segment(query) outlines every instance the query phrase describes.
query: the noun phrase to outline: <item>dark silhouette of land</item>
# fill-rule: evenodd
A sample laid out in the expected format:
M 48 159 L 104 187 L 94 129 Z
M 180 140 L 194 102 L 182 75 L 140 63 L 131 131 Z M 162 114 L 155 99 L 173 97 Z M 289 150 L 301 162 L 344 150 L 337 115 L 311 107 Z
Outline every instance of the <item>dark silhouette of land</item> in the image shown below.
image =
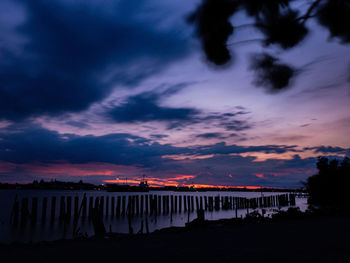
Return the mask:
M 224 220 L 183 228 L 174 228 L 164 229 L 148 235 L 108 235 L 104 238 L 92 238 L 88 239 L 45 242 L 38 244 L 17 244 L 0 246 L 0 253 L 2 257 L 2 262 L 83 262 L 199 262 L 332 262 L 350 262 L 350 250 L 348 244 L 348 239 L 350 235 L 350 217 L 311 216 L 291 219 L 283 219 L 263 221 L 250 221 Z

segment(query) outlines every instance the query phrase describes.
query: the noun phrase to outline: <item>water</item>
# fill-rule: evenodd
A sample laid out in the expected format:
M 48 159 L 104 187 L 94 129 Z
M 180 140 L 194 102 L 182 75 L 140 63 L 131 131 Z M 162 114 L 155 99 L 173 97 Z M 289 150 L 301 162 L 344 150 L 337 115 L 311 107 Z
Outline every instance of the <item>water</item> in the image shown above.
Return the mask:
M 85 193 L 88 201 L 90 196 L 95 198 L 104 196 L 106 206 L 106 197 L 109 197 L 109 205 L 111 205 L 111 197 L 114 196 L 117 202 L 117 196 L 126 196 L 127 201 L 129 196 L 141 195 L 176 196 L 191 196 L 198 197 L 202 196 L 204 202 L 204 196 L 237 197 L 251 198 L 265 196 L 278 195 L 283 193 L 263 192 L 182 192 L 158 191 L 143 193 L 114 193 L 103 191 L 64 191 L 60 190 L 56 191 L 52 190 L 47 191 L 43 190 L 0 190 L 0 243 L 49 241 L 61 239 L 68 239 L 78 235 L 90 236 L 93 235 L 93 226 L 90 220 L 80 218 L 75 226 L 73 226 L 73 220 L 74 198 L 78 195 L 80 203 Z M 139 232 L 143 224 L 143 234 L 146 230 L 146 221 L 148 225 L 149 232 L 168 227 L 175 226 L 183 226 L 188 222 L 194 220 L 197 216 L 196 211 L 188 213 L 183 211 L 184 207 L 182 200 L 182 212 L 163 214 L 163 210 L 159 215 L 136 215 L 131 218 L 131 223 L 134 233 Z M 29 223 L 23 227 L 17 226 L 13 226 L 10 222 L 12 208 L 16 194 L 19 201 L 23 197 L 28 197 L 29 201 L 29 211 L 31 206 L 31 201 L 34 196 L 38 198 L 38 221 L 33 226 Z M 109 212 L 109 216 L 104 216 L 104 222 L 107 232 L 129 233 L 129 222 L 127 216 L 112 217 Z M 72 196 L 72 217 L 70 222 L 63 222 L 58 219 L 59 214 L 60 196 Z M 225 210 L 220 209 L 219 211 L 205 211 L 205 219 L 212 220 L 235 217 L 235 209 Z M 52 196 L 56 196 L 56 216 L 54 221 L 50 223 L 51 199 Z M 42 202 L 43 197 L 48 197 L 46 217 L 44 225 L 41 220 Z M 306 198 L 296 198 L 296 204 L 302 211 L 307 209 Z M 247 209 L 237 209 L 237 217 L 243 217 L 247 214 Z M 266 214 L 270 214 L 277 208 L 268 208 Z

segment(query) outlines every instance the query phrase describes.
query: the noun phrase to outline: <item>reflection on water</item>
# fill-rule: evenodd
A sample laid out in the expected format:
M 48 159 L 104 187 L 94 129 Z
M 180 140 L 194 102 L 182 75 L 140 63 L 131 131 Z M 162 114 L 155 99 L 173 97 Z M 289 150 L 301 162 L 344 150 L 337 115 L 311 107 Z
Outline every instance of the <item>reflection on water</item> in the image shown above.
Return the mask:
M 264 208 L 268 214 L 279 206 L 276 196 L 284 193 L 252 192 L 179 192 L 159 191 L 143 193 L 113 193 L 102 191 L 72 191 L 2 190 L 0 194 L 0 243 L 23 242 L 34 242 L 54 240 L 82 236 L 90 236 L 94 234 L 94 229 L 91 218 L 91 212 L 97 201 L 103 209 L 103 222 L 107 232 L 129 233 L 132 228 L 132 233 L 145 233 L 172 226 L 183 226 L 197 217 L 196 208 L 204 208 L 206 220 L 215 220 L 224 218 L 243 217 L 253 209 L 241 206 L 236 202 L 245 202 L 245 198 L 256 198 L 265 197 L 265 201 L 270 199 L 269 208 Z M 16 196 L 20 206 L 17 225 L 13 225 L 13 207 Z M 27 198 L 28 205 L 27 209 L 28 215 L 25 222 L 21 222 L 23 198 Z M 302 198 L 296 198 L 296 205 L 302 210 L 306 210 L 306 200 Z M 86 202 L 84 208 L 84 195 L 86 195 Z M 256 208 L 260 213 L 262 208 Z M 37 216 L 32 217 L 33 213 Z

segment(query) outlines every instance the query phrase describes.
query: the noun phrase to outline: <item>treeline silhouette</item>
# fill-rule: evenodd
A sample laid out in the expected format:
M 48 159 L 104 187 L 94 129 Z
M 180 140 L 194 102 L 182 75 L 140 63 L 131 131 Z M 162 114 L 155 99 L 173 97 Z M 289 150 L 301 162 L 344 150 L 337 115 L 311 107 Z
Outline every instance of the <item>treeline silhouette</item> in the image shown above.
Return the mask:
M 334 208 L 344 210 L 348 210 L 350 207 L 350 197 L 349 193 L 350 179 L 350 160 L 347 156 L 341 161 L 334 159 L 330 160 L 326 157 L 322 157 L 318 159 L 317 165 L 318 173 L 308 178 L 306 185 L 307 190 L 309 194 L 309 198 L 308 200 L 309 204 L 318 206 L 322 208 Z

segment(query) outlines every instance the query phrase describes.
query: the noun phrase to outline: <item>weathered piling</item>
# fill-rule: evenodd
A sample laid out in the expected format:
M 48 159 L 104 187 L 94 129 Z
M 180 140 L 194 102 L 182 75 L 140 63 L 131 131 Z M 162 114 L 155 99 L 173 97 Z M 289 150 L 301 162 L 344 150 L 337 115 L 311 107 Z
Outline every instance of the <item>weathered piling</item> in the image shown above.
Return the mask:
M 93 198 L 91 195 L 89 198 L 89 204 L 88 217 L 89 221 L 92 217 L 93 213 Z
M 166 213 L 169 214 L 170 212 L 170 196 L 167 195 L 166 198 L 166 206 L 167 210 Z
M 160 195 L 157 197 L 158 210 L 157 208 L 158 214 L 162 214 L 161 213 L 162 199 Z
M 143 215 L 144 211 L 144 195 L 141 195 L 140 200 L 140 214 Z
M 99 217 L 102 217 L 104 213 L 104 196 L 102 196 L 100 197 L 99 210 L 98 208 Z
M 128 196 L 127 210 L 127 214 L 130 215 L 131 215 L 131 209 L 132 203 L 131 205 L 132 201 L 132 196 Z
M 84 219 L 86 218 L 87 210 L 87 198 L 85 192 L 84 194 L 81 205 L 79 212 L 80 215 L 80 213 L 82 214 L 82 218 Z
M 63 196 L 61 196 L 60 201 L 59 217 L 60 220 L 63 220 L 65 217 L 65 197 Z
M 53 222 L 54 222 L 55 218 L 56 206 L 56 196 L 52 196 L 51 201 L 51 206 L 50 221 Z
M 79 198 L 80 197 L 76 196 L 74 198 L 74 221 L 77 221 L 79 217 Z
M 238 199 L 236 198 L 233 199 L 235 211 L 235 218 L 239 217 L 238 216 Z
M 98 214 L 99 210 L 100 201 L 98 196 L 97 198 L 96 196 L 93 209 L 93 215 L 96 214 Z
M 197 195 L 195 199 L 196 203 L 196 209 L 198 212 L 199 208 L 199 199 Z
M 28 198 L 24 198 L 26 197 L 22 198 L 21 205 L 21 225 L 24 226 L 27 222 L 29 214 L 28 202 Z
M 153 215 L 153 195 L 149 195 L 149 206 L 150 212 L 149 210 L 150 215 Z
M 31 216 L 31 223 L 32 225 L 36 224 L 37 220 L 38 204 L 38 199 L 37 197 L 33 197 L 32 199 Z
M 174 196 L 174 212 L 177 213 L 178 201 L 178 196 Z
M 216 196 L 214 200 L 215 202 L 215 210 L 220 210 L 220 197 L 218 196 Z
M 154 215 L 157 215 L 158 214 L 157 203 L 158 197 L 159 196 L 155 195 L 153 197 L 153 203 Z
M 171 209 L 170 207 L 171 211 L 171 215 L 174 211 L 174 197 L 172 194 L 170 198 L 171 198 Z
M 187 210 L 187 199 L 185 195 L 183 198 L 184 210 L 185 213 Z
M 109 215 L 109 196 L 106 196 L 106 200 L 105 211 L 105 216 L 108 217 Z
M 121 215 L 124 216 L 126 212 L 126 196 L 122 196 L 122 210 Z
M 47 197 L 44 197 L 42 201 L 42 213 L 41 217 L 42 221 L 41 219 L 42 224 L 45 224 L 46 223 L 46 219 L 47 203 Z
M 136 203 L 136 215 L 139 215 L 140 206 L 139 203 L 139 195 L 136 195 L 136 201 L 135 199 Z
M 145 198 L 145 213 L 148 214 L 149 212 L 149 195 L 146 195 Z
M 204 197 L 200 196 L 200 210 L 203 210 L 203 198 Z
M 189 213 L 191 210 L 191 203 L 190 198 L 192 197 L 188 196 L 187 197 L 187 208 Z
M 179 210 L 178 210 L 180 214 L 182 211 L 182 197 L 180 194 L 179 199 Z
M 115 198 L 113 195 L 111 198 L 111 216 L 114 217 L 115 213 Z
M 208 198 L 208 205 L 209 211 L 213 211 L 214 205 L 213 206 L 214 200 L 212 196 L 211 196 L 209 197 Z
M 65 218 L 66 220 L 70 220 L 71 216 L 72 206 L 72 198 L 71 196 L 67 196 L 67 202 L 66 213 Z
M 18 196 L 16 194 L 14 202 L 12 209 L 11 217 L 10 219 L 11 223 L 15 226 L 17 226 L 19 217 L 19 203 L 17 199 Z
M 204 209 L 207 210 L 208 210 L 208 197 L 206 196 L 204 196 Z
M 116 215 L 118 218 L 121 214 L 121 196 L 117 196 L 117 200 L 116 211 Z
M 191 210 L 193 213 L 194 209 L 194 196 L 191 196 Z

